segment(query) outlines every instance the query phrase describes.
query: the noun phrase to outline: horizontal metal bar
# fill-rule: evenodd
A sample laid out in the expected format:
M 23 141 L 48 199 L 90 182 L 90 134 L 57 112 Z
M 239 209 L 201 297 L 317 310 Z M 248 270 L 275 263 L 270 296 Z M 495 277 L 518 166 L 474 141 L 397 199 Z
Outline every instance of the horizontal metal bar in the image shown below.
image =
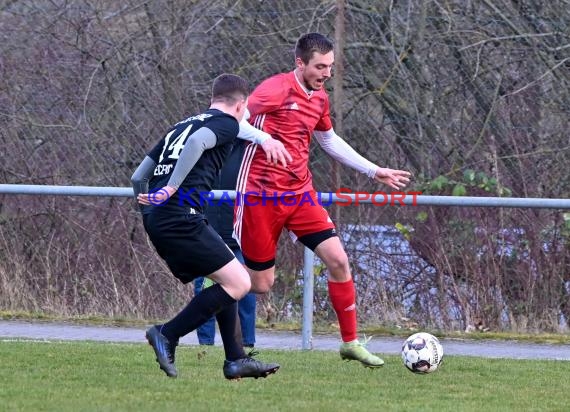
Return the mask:
M 132 188 L 124 187 L 108 187 L 86 186 L 66 186 L 46 185 L 0 184 L 0 193 L 9 194 L 34 195 L 79 196 L 102 196 L 125 197 L 133 197 L 134 193 Z
M 441 206 L 531 208 L 570 209 L 570 199 L 542 198 L 477 197 L 459 196 L 441 196 L 419 195 L 415 192 L 405 192 L 347 193 L 331 193 L 323 192 L 318 194 L 320 200 L 323 205 L 334 203 L 342 206 L 355 205 L 363 203 L 379 206 Z M 44 185 L 0 184 L 0 194 L 39 195 L 78 196 L 96 196 L 133 197 L 133 190 L 129 187 L 68 186 Z M 220 199 L 223 195 L 225 199 L 229 198 L 234 199 L 236 193 L 232 191 L 213 190 L 214 195 L 213 200 Z

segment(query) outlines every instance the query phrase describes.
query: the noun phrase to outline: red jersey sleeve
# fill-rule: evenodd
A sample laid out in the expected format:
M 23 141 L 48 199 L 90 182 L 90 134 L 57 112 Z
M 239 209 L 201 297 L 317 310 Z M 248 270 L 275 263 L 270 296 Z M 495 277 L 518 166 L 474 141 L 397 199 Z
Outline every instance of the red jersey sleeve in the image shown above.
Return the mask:
M 324 108 L 323 113 L 321 118 L 315 127 L 315 130 L 322 131 L 326 131 L 330 130 L 333 126 L 332 127 L 332 122 L 330 116 L 330 108 L 328 95 L 327 95 L 325 91 L 324 96 L 325 94 L 324 103 Z

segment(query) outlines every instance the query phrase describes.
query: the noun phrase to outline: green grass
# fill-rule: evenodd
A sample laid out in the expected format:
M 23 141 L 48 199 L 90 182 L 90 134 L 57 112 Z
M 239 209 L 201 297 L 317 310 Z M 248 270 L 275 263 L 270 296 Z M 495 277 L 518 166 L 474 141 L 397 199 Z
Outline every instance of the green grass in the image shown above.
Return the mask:
M 265 379 L 244 379 L 237 382 L 224 380 L 222 373 L 223 353 L 220 347 L 209 348 L 205 354 L 201 347 L 183 346 L 177 349 L 178 379 L 169 379 L 158 368 L 149 345 L 75 342 L 0 341 L 0 411 L 194 411 L 377 411 L 568 411 L 567 383 L 569 362 L 506 360 L 447 356 L 440 370 L 430 375 L 415 375 L 407 371 L 396 356 L 386 356 L 386 367 L 379 370 L 368 370 L 353 362 L 342 362 L 336 352 L 262 351 L 259 359 L 278 362 L 283 366 L 278 373 Z

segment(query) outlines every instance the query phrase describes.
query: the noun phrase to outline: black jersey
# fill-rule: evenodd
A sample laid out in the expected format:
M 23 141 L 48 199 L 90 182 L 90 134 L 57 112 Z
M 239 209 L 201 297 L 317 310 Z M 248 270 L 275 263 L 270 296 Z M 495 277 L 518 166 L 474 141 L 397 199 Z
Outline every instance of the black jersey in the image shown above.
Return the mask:
M 217 139 L 215 148 L 206 150 L 185 178 L 176 193 L 166 202 L 159 206 L 162 210 L 178 210 L 182 207 L 186 209 L 190 207 L 201 212 L 203 204 L 203 194 L 211 191 L 213 183 L 231 149 L 232 145 L 239 131 L 239 124 L 236 118 L 217 109 L 209 109 L 203 113 L 186 119 L 175 124 L 147 155 L 157 164 L 149 183 L 149 193 L 152 193 L 167 185 L 182 150 L 194 133 L 202 127 L 206 127 L 216 134 Z

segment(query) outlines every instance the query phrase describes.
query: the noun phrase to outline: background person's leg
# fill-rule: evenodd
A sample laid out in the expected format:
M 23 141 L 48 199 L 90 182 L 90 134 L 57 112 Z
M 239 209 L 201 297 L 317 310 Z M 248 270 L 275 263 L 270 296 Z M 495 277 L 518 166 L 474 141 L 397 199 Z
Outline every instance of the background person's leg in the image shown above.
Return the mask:
M 256 312 L 256 294 L 252 293 L 249 293 L 238 302 L 238 311 L 240 320 L 244 346 L 249 347 L 254 347 L 255 343 Z

